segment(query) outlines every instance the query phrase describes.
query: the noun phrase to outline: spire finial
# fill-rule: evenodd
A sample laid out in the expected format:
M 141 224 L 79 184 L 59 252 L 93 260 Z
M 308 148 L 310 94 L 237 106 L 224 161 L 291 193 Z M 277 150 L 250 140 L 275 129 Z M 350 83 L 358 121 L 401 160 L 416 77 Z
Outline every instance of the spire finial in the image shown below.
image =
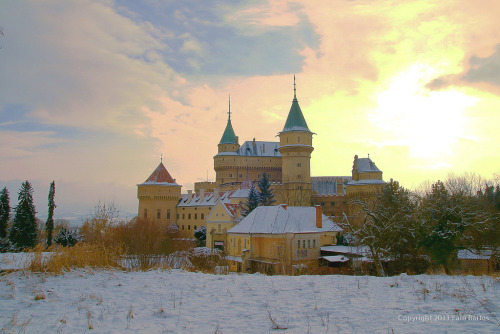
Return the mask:
M 231 119 L 231 115 L 230 104 L 230 93 L 229 96 L 229 108 L 228 113 L 229 117 L 228 115 L 228 121 L 232 120 Z
M 294 76 L 294 99 L 296 99 L 296 84 L 295 73 Z
M 161 154 L 161 164 L 162 162 L 162 152 Z

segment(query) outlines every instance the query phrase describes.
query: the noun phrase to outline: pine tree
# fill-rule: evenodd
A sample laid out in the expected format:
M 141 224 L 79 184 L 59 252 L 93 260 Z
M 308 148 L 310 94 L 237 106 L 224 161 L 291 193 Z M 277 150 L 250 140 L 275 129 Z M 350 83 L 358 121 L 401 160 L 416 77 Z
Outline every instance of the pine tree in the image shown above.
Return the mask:
M 47 242 L 47 247 L 50 247 L 52 244 L 52 234 L 54 227 L 54 219 L 53 221 L 54 210 L 56 206 L 54 199 L 55 195 L 55 183 L 56 182 L 52 181 L 49 192 L 48 201 L 48 217 L 46 222 Z
M 76 233 L 77 232 L 72 232 L 64 227 L 62 227 L 55 239 L 54 242 L 64 247 L 71 247 L 75 245 L 79 242 L 79 238 L 80 239 Z
M 22 185 L 18 197 L 18 204 L 15 209 L 15 215 L 12 227 L 10 231 L 9 238 L 14 245 L 19 249 L 29 248 L 35 246 L 37 234 L 36 216 L 36 210 L 33 201 L 33 190 L 29 181 L 25 181 Z
M 8 223 L 10 216 L 10 202 L 9 193 L 6 187 L 0 192 L 0 239 L 2 238 L 6 238 L 7 236 L 7 229 Z
M 272 205 L 275 201 L 273 192 L 271 188 L 271 184 L 269 180 L 267 173 L 263 173 L 263 175 L 261 179 L 258 183 L 259 188 L 260 190 L 259 199 L 260 205 L 264 206 L 268 206 Z
M 245 217 L 257 207 L 258 207 L 260 202 L 259 195 L 259 194 L 254 185 L 252 185 L 246 203 L 244 203 L 244 207 L 245 211 L 244 210 L 241 217 Z

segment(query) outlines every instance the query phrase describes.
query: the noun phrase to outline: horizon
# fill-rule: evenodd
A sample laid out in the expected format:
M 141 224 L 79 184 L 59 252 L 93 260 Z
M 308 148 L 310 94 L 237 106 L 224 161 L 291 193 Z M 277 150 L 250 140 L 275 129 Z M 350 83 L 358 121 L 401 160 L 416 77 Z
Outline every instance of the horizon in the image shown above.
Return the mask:
M 100 202 L 114 202 L 122 215 L 137 214 L 137 185 L 145 180 L 162 160 L 168 170 L 186 192 L 197 181 L 214 180 L 213 158 L 227 121 L 229 93 L 231 97 L 231 122 L 241 144 L 247 140 L 276 141 L 275 135 L 283 128 L 294 94 L 293 76 L 297 76 L 297 97 L 308 126 L 314 132 L 311 176 L 351 175 L 353 156 L 370 157 L 383 172 L 385 182 L 392 178 L 408 189 L 469 172 L 490 180 L 500 175 L 500 156 L 498 152 L 500 113 L 500 23 L 495 15 L 500 9 L 500 3 L 492 0 L 479 3 L 415 1 L 398 2 L 308 1 L 222 1 L 212 5 L 193 1 L 166 3 L 159 1 L 102 0 L 71 3 L 61 0 L 46 3 L 8 0 L 0 3 L 0 12 L 9 14 L 0 19 L 4 35 L 0 35 L 0 76 L 3 80 L 0 96 L 0 188 L 8 187 L 13 208 L 22 182 L 31 181 L 39 219 L 46 216 L 49 184 L 56 181 L 56 218 L 82 219 Z

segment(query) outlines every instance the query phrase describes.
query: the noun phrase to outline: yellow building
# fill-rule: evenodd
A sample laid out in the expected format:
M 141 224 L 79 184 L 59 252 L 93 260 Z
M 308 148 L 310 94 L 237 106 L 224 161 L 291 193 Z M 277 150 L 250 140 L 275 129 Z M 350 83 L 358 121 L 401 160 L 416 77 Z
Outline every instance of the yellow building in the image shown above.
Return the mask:
M 292 272 L 294 267 L 298 267 L 312 263 L 317 265 L 320 254 L 320 247 L 336 244 L 336 235 L 342 230 L 326 216 L 322 214 L 321 206 L 311 207 L 298 207 L 284 205 L 262 206 L 255 209 L 227 232 L 227 248 L 230 271 L 259 271 L 271 273 L 287 273 Z

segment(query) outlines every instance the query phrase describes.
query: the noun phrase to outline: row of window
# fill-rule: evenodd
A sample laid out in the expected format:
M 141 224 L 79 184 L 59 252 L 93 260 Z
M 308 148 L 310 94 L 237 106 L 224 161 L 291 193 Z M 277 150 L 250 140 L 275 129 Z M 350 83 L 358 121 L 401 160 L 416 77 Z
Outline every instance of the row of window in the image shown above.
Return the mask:
M 171 210 L 169 209 L 167 209 L 166 218 L 167 220 L 171 219 Z M 157 212 L 156 219 L 161 219 L 161 209 L 157 209 Z M 148 217 L 148 210 L 146 209 L 144 209 L 144 218 L 147 219 Z M 203 220 L 205 219 L 204 214 L 205 213 L 200 213 L 200 219 Z M 194 215 L 194 219 L 196 220 L 198 219 L 198 215 L 196 212 Z M 188 215 L 188 219 L 190 219 L 192 218 L 192 214 L 190 212 Z M 186 219 L 186 214 L 183 213 L 182 215 L 182 219 Z M 180 214 L 177 214 L 177 218 L 179 221 L 180 217 Z
M 304 249 L 308 248 L 309 250 L 311 247 L 311 239 L 307 240 L 307 248 L 306 245 L 306 240 L 297 240 L 297 248 L 299 249 L 303 248 Z M 312 248 L 316 248 L 316 241 L 314 238 L 312 241 Z
M 181 225 L 181 230 L 185 230 L 185 225 Z M 187 225 L 187 230 L 191 230 L 191 225 Z M 197 228 L 197 227 L 195 224 L 193 227 L 193 230 L 196 230 Z

